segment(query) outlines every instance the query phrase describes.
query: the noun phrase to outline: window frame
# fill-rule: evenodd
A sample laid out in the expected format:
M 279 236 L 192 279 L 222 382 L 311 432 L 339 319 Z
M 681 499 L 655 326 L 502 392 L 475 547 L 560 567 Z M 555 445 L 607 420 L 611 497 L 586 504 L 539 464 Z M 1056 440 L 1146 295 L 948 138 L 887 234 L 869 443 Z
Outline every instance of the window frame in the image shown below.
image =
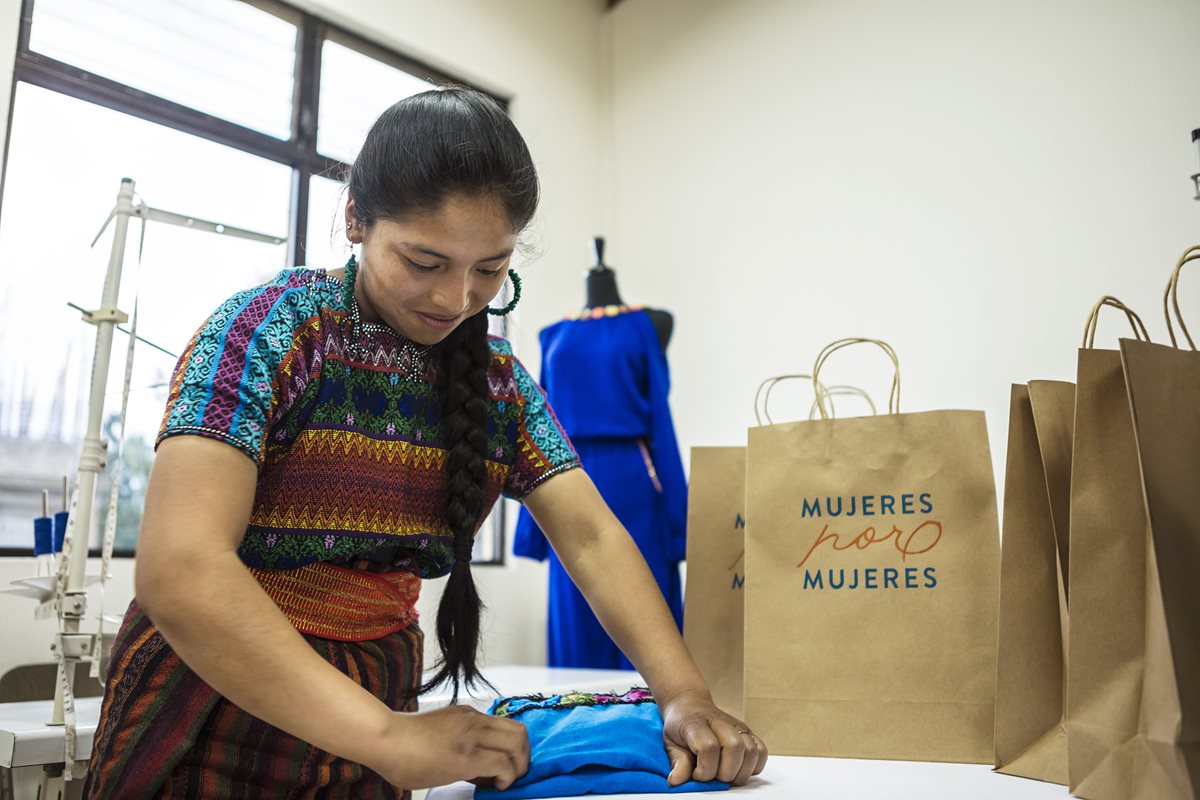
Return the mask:
M 507 112 L 511 100 L 398 51 L 386 43 L 363 36 L 279 0 L 239 0 L 297 26 L 291 134 L 287 141 L 144 91 L 31 50 L 30 46 L 35 0 L 23 0 L 0 172 L 0 215 L 7 169 L 17 83 L 24 82 L 239 150 L 292 168 L 288 231 L 287 263 L 292 266 L 304 265 L 307 237 L 310 177 L 317 176 L 341 180 L 351 165 L 323 155 L 317 150 L 322 46 L 326 39 L 437 85 L 451 83 L 470 87 L 488 95 Z M 506 562 L 505 502 L 500 498 L 493 510 L 494 559 L 474 561 L 478 565 L 503 566 Z M 0 557 L 29 556 L 27 550 L 0 546 Z M 117 557 L 134 557 L 134 550 L 114 551 Z M 99 549 L 91 548 L 90 555 L 99 556 Z

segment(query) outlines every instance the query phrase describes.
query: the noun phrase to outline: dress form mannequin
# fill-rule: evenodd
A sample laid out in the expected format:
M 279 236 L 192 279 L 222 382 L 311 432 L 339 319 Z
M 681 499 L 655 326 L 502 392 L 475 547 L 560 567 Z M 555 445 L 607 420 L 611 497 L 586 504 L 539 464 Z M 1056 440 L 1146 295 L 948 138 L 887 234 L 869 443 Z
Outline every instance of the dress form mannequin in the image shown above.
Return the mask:
M 603 259 L 604 237 L 594 237 L 593 241 L 596 255 L 596 264 L 586 272 L 586 308 L 592 308 L 624 304 L 620 297 L 616 282 L 615 271 L 606 265 Z M 660 343 L 665 351 L 673 330 L 673 316 L 665 310 L 646 308 L 642 310 L 650 317 L 658 333 Z
M 598 492 L 637 545 L 677 625 L 682 627 L 682 586 L 679 565 L 686 556 L 687 485 L 668 401 L 670 378 L 665 347 L 673 329 L 673 316 L 668 312 L 624 304 L 613 271 L 603 260 L 604 239 L 595 238 L 596 264 L 586 272 L 586 308 L 539 331 L 542 359 L 540 382 Z M 547 661 L 548 666 L 600 669 L 632 669 L 632 664 L 609 637 L 530 514 L 522 508 L 514 531 L 513 554 L 548 562 Z

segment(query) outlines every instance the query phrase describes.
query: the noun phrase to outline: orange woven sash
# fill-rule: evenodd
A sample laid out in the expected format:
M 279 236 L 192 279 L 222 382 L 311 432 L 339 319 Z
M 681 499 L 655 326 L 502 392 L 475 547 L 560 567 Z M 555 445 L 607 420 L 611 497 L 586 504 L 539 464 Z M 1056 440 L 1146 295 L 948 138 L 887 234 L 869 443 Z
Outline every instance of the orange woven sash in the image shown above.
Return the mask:
M 403 629 L 415 621 L 418 615 L 415 605 L 419 595 L 421 579 L 409 572 L 374 573 L 319 562 L 290 570 L 271 571 L 249 568 L 265 591 L 300 632 L 338 641 L 364 641 L 379 638 Z

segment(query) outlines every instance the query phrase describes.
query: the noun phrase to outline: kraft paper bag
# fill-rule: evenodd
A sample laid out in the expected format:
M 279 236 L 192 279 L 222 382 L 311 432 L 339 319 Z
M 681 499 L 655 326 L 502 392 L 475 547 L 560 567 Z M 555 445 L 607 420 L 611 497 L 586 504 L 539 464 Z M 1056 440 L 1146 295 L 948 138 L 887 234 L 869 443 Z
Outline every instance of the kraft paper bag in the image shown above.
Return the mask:
M 1137 736 L 1116 749 L 1105 761 L 1106 770 L 1090 776 L 1094 796 L 1145 798 L 1195 798 L 1200 787 L 1200 557 L 1200 522 L 1194 510 L 1200 491 L 1200 354 L 1183 320 L 1175 293 L 1182 265 L 1200 259 L 1200 247 L 1188 250 L 1177 264 L 1166 292 L 1189 349 L 1180 349 L 1168 310 L 1167 323 L 1173 347 L 1123 339 L 1119 344 L 1130 406 L 1149 527 L 1145 597 L 1146 627 L 1143 684 Z
M 1068 781 L 1067 740 L 1063 721 L 1068 622 L 1068 529 L 1075 386 L 1055 381 L 1031 381 L 1028 386 L 1016 385 L 1012 388 L 1005 483 L 1001 570 L 995 740 L 995 767 L 1003 773 L 1063 784 Z
M 1103 297 L 1093 309 L 1078 356 L 1070 502 L 1071 625 L 1069 631 L 1066 720 L 1070 789 L 1077 796 L 1092 798 L 1132 798 L 1131 785 L 1113 777 L 1128 752 L 1112 755 L 1122 744 L 1138 737 L 1146 641 L 1146 555 L 1149 535 L 1131 412 L 1119 350 L 1094 349 L 1095 324 L 1101 306 L 1109 305 L 1125 312 L 1137 337 L 1150 339 L 1140 318 L 1113 297 Z
M 1138 736 L 1121 755 L 1132 762 L 1124 772 L 1130 778 L 1126 798 L 1194 798 L 1200 785 L 1200 522 L 1195 515 L 1196 500 L 1200 495 L 1200 353 L 1129 340 L 1121 340 L 1121 354 L 1131 406 L 1150 531 L 1146 593 L 1146 653 Z
M 887 416 L 816 420 L 751 429 L 747 454 L 745 632 L 745 720 L 776 754 L 991 763 L 993 755 L 999 547 L 995 486 L 983 412 L 971 411 L 899 412 L 899 366 L 892 349 L 878 340 L 843 340 L 830 345 L 818 359 L 813 379 L 830 353 L 849 344 L 870 341 L 883 347 L 897 368 Z
M 719 707 L 741 719 L 743 702 L 743 591 L 745 583 L 744 552 L 744 519 L 745 447 L 696 447 L 691 450 L 687 540 L 687 570 L 684 606 L 684 641 Z
M 745 563 L 744 550 L 745 447 L 700 447 L 692 449 L 689 485 L 686 586 L 684 600 L 684 639 L 693 659 L 707 683 L 718 706 L 741 718 L 743 706 L 743 652 Z M 756 422 L 771 421 L 769 410 L 771 392 L 780 382 L 792 379 L 812 380 L 810 375 L 783 375 L 765 379 L 754 396 Z M 828 400 L 830 395 L 862 395 L 861 389 L 846 387 L 818 387 Z M 817 411 L 810 407 L 810 418 Z

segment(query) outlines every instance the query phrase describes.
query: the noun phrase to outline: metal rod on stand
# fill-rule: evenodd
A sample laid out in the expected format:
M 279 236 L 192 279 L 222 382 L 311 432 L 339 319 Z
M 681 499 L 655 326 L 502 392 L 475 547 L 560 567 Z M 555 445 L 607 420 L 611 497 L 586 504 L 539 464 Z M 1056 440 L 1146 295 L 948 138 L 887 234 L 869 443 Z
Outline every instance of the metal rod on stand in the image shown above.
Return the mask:
M 98 327 L 92 367 L 87 424 L 82 446 L 75 492 L 69 519 L 67 540 L 62 557 L 67 560 L 65 582 L 60 599 L 60 629 L 54 645 L 61 657 L 51 725 L 64 724 L 64 689 L 73 695 L 76 664 L 90 646 L 91 636 L 79 631 L 86 612 L 85 582 L 91 517 L 97 475 L 105 468 L 107 445 L 101 438 L 103 412 L 112 348 L 113 331 L 116 324 L 128 321 L 128 315 L 117 308 L 129 217 L 134 214 L 134 180 L 125 177 L 121 183 L 112 217 L 115 221 L 114 236 L 99 309 L 84 312 L 82 319 Z
M 115 221 L 114 235 L 99 309 L 91 311 L 81 310 L 84 321 L 97 326 L 97 339 L 92 367 L 87 428 L 83 442 L 62 557 L 58 570 L 58 594 L 59 632 L 52 647 L 60 666 L 50 725 L 66 725 L 68 762 L 73 754 L 73 703 L 75 666 L 82 658 L 100 658 L 101 653 L 93 653 L 93 635 L 79 631 L 86 612 L 86 573 L 92 513 L 97 475 L 106 468 L 107 443 L 101 438 L 105 398 L 110 365 L 114 329 L 128 320 L 128 315 L 117 308 L 129 221 L 135 215 L 144 222 L 154 221 L 271 244 L 283 244 L 283 238 L 152 208 L 135 200 L 135 181 L 125 177 L 121 182 L 116 204 L 97 239 L 102 235 L 109 222 Z M 72 764 L 66 763 L 68 778 Z

